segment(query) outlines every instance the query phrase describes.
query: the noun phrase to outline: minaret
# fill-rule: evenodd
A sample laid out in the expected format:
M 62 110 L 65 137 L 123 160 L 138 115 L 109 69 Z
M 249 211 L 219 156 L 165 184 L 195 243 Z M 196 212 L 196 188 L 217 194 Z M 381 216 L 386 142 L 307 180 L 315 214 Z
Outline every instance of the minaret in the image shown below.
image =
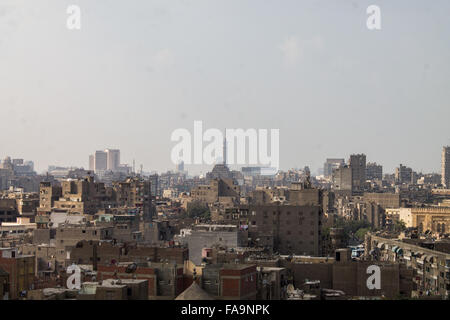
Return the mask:
M 223 162 L 224 166 L 226 166 L 227 158 L 227 145 L 226 136 L 224 137 L 223 146 Z M 225 132 L 226 134 L 226 129 Z

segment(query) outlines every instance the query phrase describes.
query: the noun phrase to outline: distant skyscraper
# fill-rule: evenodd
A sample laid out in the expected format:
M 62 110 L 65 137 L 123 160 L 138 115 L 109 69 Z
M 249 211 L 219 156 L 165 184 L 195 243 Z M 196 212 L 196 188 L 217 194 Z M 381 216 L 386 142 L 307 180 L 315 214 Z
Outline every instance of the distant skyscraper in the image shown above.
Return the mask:
M 107 170 L 110 170 L 116 172 L 118 169 L 120 165 L 120 150 L 114 149 L 106 149 L 105 151 L 107 155 Z
M 443 147 L 442 156 L 441 168 L 442 170 L 441 175 L 442 173 L 442 179 L 441 183 L 447 188 L 450 188 L 450 146 L 446 146 L 448 147 Z
M 103 151 L 96 151 L 95 156 L 94 162 L 94 166 L 95 172 L 108 170 L 107 169 L 107 153 Z
M 395 169 L 395 179 L 397 183 L 401 184 L 406 183 L 404 184 L 409 184 L 413 183 L 413 172 L 412 168 L 407 167 L 400 164 L 400 166 L 399 167 Z
M 382 180 L 383 171 L 382 166 L 377 164 L 378 163 L 368 163 L 366 167 L 366 179 L 369 180 Z
M 154 174 L 149 177 L 149 179 L 151 183 L 151 195 L 154 196 L 160 196 L 159 187 L 159 178 L 158 174 Z
M 366 179 L 366 155 L 362 154 L 355 154 L 357 155 L 352 155 L 350 156 L 349 165 L 351 169 L 352 173 L 352 186 L 354 192 L 359 192 L 363 191 L 363 189 Z

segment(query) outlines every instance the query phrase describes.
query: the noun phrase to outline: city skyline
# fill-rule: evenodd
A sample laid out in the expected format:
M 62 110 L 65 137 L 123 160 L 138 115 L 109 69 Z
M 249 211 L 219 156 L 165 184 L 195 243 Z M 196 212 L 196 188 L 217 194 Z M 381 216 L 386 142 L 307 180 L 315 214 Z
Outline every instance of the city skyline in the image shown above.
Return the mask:
M 106 171 L 107 170 L 115 171 L 122 167 L 128 167 L 131 169 L 135 169 L 135 172 L 140 172 L 141 165 L 145 169 L 144 172 L 149 173 L 157 173 L 159 174 L 171 171 L 174 172 L 178 170 L 179 163 L 173 165 L 162 171 L 155 170 L 151 168 L 147 168 L 141 163 L 132 158 L 131 162 L 121 162 L 119 159 L 120 164 L 113 169 L 107 166 L 107 161 L 111 161 L 107 155 L 109 150 L 110 151 L 118 152 L 120 160 L 121 149 L 106 148 L 104 149 L 98 150 L 92 154 L 88 155 L 87 165 L 83 166 L 84 165 L 79 166 L 70 164 L 59 164 L 51 163 L 41 171 L 35 170 L 39 173 L 46 173 L 50 167 L 79 168 L 95 171 L 96 169 L 91 165 L 95 163 L 95 153 L 100 152 L 105 154 L 104 164 L 105 168 L 100 170 Z M 394 167 L 392 171 L 387 170 L 383 164 L 367 158 L 366 164 L 372 164 L 382 166 L 383 170 L 383 174 L 395 174 L 395 172 L 399 166 L 405 165 L 417 173 L 428 174 L 442 174 L 443 159 L 443 148 L 447 150 L 450 146 L 443 145 L 440 150 L 441 157 L 438 170 L 430 171 L 425 171 L 414 167 L 406 163 L 400 163 Z M 199 175 L 203 175 L 212 170 L 215 165 L 220 164 L 223 160 L 219 157 L 213 165 L 187 165 L 183 163 L 183 167 L 185 166 L 188 168 L 194 167 L 201 168 L 201 170 L 186 170 L 191 176 Z M 333 157 L 325 158 L 321 166 L 313 167 L 311 174 L 319 176 L 324 174 L 324 163 L 330 160 L 335 161 L 343 159 L 345 165 L 349 165 L 350 157 L 358 153 L 353 153 L 341 158 Z M 258 165 L 227 165 L 231 169 L 240 171 L 243 167 L 265 167 Z M 286 168 L 280 168 L 279 171 L 287 171 L 293 169 L 301 169 L 306 167 L 311 168 L 308 164 Z M 9 155 L 0 156 L 0 163 L 6 158 L 23 160 L 23 158 Z M 36 168 L 37 167 L 35 161 L 30 160 Z

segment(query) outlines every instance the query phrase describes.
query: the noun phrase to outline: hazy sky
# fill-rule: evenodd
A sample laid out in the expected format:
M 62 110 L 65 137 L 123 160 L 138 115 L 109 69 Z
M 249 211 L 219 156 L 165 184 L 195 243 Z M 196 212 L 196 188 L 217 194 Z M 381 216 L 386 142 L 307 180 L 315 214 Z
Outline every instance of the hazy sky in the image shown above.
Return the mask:
M 0 0 L 0 99 L 1 121 L 0 158 L 8 156 L 33 160 L 39 172 L 52 165 L 88 166 L 88 155 L 98 149 L 121 148 L 123 162 L 143 164 L 146 171 L 173 169 L 169 154 L 174 144 L 169 137 L 176 128 L 193 129 L 193 120 L 202 120 L 205 128 L 241 128 L 280 129 L 280 164 L 283 169 L 308 165 L 315 171 L 329 157 L 347 158 L 352 153 L 365 153 L 368 159 L 384 165 L 385 171 L 392 171 L 400 163 L 425 171 L 439 171 L 441 146 L 450 143 L 450 0 L 408 0 L 182 0 Z M 366 28 L 366 8 L 374 3 L 381 8 L 382 30 L 372 32 Z M 81 30 L 69 31 L 66 26 L 67 7 L 73 4 L 81 7 Z

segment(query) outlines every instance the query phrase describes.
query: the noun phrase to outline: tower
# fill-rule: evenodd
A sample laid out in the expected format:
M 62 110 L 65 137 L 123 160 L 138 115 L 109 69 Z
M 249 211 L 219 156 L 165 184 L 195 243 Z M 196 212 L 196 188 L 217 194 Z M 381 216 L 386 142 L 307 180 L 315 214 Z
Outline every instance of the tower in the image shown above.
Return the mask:
M 106 149 L 105 151 L 107 154 L 107 170 L 113 171 L 113 172 L 117 171 L 120 165 L 120 150 L 116 149 Z
M 227 161 L 227 146 L 226 133 L 226 129 L 225 131 L 225 135 L 223 143 L 223 163 L 226 167 Z
M 442 153 L 441 166 L 442 173 L 441 181 L 442 185 L 447 188 L 450 188 L 450 146 L 445 146 L 447 147 L 443 147 Z
M 103 151 L 100 150 L 95 152 L 94 165 L 94 170 L 97 172 L 103 171 L 107 170 L 107 153 Z
M 364 187 L 364 184 L 366 180 L 366 155 L 362 154 L 353 154 L 352 156 L 351 154 L 349 161 L 349 165 L 351 169 L 352 175 L 352 191 L 357 192 L 362 192 Z

